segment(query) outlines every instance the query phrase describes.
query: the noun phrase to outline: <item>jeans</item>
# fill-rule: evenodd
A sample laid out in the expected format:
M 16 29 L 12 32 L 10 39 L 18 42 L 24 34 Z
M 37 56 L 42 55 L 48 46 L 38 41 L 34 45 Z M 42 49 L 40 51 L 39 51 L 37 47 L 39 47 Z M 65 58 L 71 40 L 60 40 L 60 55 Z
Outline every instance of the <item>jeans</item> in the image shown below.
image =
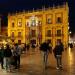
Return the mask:
M 4 66 L 3 68 L 4 62 L 3 58 L 4 59 L 5 58 L 1 57 L 1 67 L 3 70 Z
M 5 57 L 4 60 L 4 67 L 6 70 L 10 69 L 10 65 L 11 65 L 10 61 L 10 57 Z
M 57 67 L 60 67 L 62 64 L 62 55 L 56 55 L 57 65 Z
M 44 53 L 44 57 L 43 55 L 45 67 L 47 66 L 48 58 L 48 56 L 49 52 L 47 51 L 45 52 Z
M 20 66 L 20 55 L 16 56 L 14 56 L 14 57 L 15 62 L 14 60 L 15 65 L 14 63 L 15 67 L 15 68 L 19 68 Z

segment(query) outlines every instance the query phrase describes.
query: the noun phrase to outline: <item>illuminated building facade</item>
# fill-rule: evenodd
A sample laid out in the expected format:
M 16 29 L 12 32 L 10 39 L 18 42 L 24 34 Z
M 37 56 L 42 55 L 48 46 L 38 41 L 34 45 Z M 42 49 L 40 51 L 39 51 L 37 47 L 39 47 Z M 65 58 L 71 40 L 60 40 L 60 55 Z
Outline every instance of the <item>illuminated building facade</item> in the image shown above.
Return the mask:
M 64 5 L 55 7 L 45 8 L 44 8 L 40 10 L 27 11 L 12 13 L 14 14 L 9 13 L 8 16 L 8 36 L 11 37 L 12 42 L 19 43 L 36 43 L 34 44 L 38 45 L 46 40 L 50 40 L 48 41 L 51 42 L 54 48 L 55 44 L 56 46 L 57 41 L 62 41 L 65 46 L 67 46 L 68 42 L 68 23 L 69 25 L 68 20 L 68 5 L 66 4 Z

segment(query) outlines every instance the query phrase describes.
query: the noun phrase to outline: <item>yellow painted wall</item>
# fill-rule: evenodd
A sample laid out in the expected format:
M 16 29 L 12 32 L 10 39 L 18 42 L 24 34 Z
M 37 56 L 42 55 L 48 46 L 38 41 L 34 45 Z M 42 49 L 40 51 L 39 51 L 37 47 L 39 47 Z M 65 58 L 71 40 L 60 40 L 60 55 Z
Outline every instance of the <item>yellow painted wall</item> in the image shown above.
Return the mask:
M 18 42 L 18 40 L 21 40 L 22 43 L 29 43 L 28 34 L 29 36 L 30 30 L 29 32 L 29 28 L 26 24 L 26 20 L 27 22 L 30 18 L 31 17 L 34 15 L 38 18 L 39 21 L 40 19 L 41 23 L 41 27 L 40 25 L 41 29 L 42 37 L 42 42 L 43 42 L 48 39 L 52 39 L 51 40 L 53 47 L 55 46 L 57 41 L 56 42 L 57 39 L 61 39 L 65 46 L 67 46 L 68 42 L 68 15 L 69 11 L 68 13 L 69 9 L 68 11 L 68 5 L 66 4 L 67 5 L 63 5 L 63 7 L 58 6 L 60 7 L 57 8 L 53 7 L 54 8 L 49 8 L 35 11 L 34 9 L 34 11 L 30 11 L 26 12 L 25 11 L 13 14 L 8 14 L 8 36 L 11 36 L 11 33 L 14 32 L 15 34 L 15 38 L 14 36 L 15 42 Z M 61 31 L 62 36 L 60 37 L 58 37 L 56 36 L 57 32 L 56 30 L 58 30 L 59 28 L 62 32 Z M 53 36 L 49 37 L 46 37 L 46 30 L 51 30 L 51 35 Z M 62 23 L 56 23 L 57 17 L 62 17 Z M 22 26 L 20 27 L 18 27 L 18 19 L 22 19 Z M 47 18 L 51 18 L 52 22 L 52 24 L 47 24 Z M 19 30 L 21 33 L 22 31 L 22 37 L 19 38 L 18 36 L 17 38 Z M 13 29 L 12 25 L 12 21 L 14 18 L 14 22 L 15 26 Z M 37 28 L 33 27 L 30 27 L 30 28 L 35 30 Z

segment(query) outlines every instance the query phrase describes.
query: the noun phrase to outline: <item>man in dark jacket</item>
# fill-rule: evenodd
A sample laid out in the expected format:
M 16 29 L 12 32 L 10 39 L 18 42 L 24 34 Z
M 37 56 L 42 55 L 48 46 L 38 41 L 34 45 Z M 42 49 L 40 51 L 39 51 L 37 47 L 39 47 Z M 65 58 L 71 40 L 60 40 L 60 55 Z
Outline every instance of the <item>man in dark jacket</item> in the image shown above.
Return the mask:
M 59 69 L 62 68 L 62 53 L 64 50 L 63 44 L 62 43 L 58 41 L 56 46 L 55 47 L 53 51 L 54 53 L 54 55 L 57 61 L 57 67 L 55 68 Z
M 0 51 L 0 56 L 1 68 L 4 69 L 3 65 L 4 63 L 3 59 L 4 61 L 4 47 L 2 43 Z
M 49 42 L 47 41 L 43 43 L 42 43 L 40 47 L 40 50 L 44 53 L 44 57 L 43 55 L 45 67 L 46 69 L 47 65 L 47 64 L 49 52 L 51 52 L 52 47 L 50 45 L 49 47 Z
M 21 50 L 20 46 L 17 44 L 15 44 L 15 49 L 13 53 L 14 55 L 15 64 L 13 65 L 15 65 L 15 69 L 19 69 L 20 67 L 20 62 Z
M 7 43 L 6 48 L 4 51 L 4 57 L 5 69 L 8 71 L 10 71 L 10 63 L 11 59 L 10 61 L 12 54 L 11 49 L 10 48 L 8 44 Z

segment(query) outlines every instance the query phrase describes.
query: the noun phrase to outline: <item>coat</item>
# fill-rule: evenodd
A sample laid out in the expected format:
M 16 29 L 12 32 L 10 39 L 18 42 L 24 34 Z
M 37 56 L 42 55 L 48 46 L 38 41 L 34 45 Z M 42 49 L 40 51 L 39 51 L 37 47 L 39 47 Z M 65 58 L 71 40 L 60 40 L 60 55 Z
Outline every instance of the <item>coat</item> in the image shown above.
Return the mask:
M 49 47 L 49 43 L 45 43 L 45 42 L 40 45 L 40 50 L 43 51 L 49 51 L 53 48 L 50 46 Z
M 54 53 L 55 58 L 56 56 L 57 55 L 62 55 L 62 53 L 64 50 L 63 45 L 56 45 L 53 51 Z

